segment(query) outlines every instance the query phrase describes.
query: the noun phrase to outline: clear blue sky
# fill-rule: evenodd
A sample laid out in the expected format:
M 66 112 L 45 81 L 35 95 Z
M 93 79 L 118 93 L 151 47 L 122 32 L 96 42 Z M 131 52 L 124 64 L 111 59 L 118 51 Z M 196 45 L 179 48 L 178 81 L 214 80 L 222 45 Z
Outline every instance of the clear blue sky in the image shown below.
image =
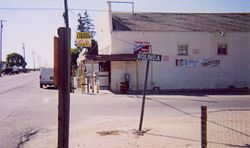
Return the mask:
M 36 68 L 39 64 L 45 66 L 53 66 L 53 36 L 57 34 L 57 28 L 65 25 L 62 15 L 64 10 L 31 10 L 13 10 L 1 9 L 2 8 L 64 8 L 63 0 L 0 0 L 0 15 L 0 19 L 8 21 L 4 22 L 3 35 L 3 60 L 5 60 L 7 54 L 15 52 L 23 54 L 22 45 L 23 41 L 25 43 L 26 51 L 26 59 L 29 67 L 33 67 L 32 51 L 34 51 Z M 134 0 L 136 12 L 250 12 L 250 0 Z M 96 18 L 106 12 L 98 11 L 93 10 L 105 10 L 107 7 L 105 0 L 68 0 L 69 9 L 88 9 L 90 15 L 96 23 Z M 72 47 L 74 47 L 74 42 L 77 23 L 77 14 L 84 11 L 69 11 L 70 26 L 72 30 Z M 131 9 L 130 5 L 118 4 L 112 4 L 113 10 L 124 11 L 130 11 Z M 40 59 L 38 62 L 38 55 Z

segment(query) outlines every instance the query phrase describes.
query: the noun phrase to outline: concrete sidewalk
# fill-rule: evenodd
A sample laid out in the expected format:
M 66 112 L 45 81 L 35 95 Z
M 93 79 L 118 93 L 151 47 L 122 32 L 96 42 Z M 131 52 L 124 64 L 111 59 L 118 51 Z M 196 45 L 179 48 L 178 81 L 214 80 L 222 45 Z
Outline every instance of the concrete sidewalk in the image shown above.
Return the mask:
M 146 148 L 197 148 L 201 147 L 200 136 L 200 114 L 198 113 L 191 116 L 186 115 L 172 116 L 166 116 L 166 114 L 161 114 L 157 112 L 154 114 L 147 114 L 144 118 L 143 126 L 144 134 L 140 135 L 136 134 L 136 130 L 138 130 L 139 124 L 139 118 L 138 114 L 132 116 L 129 114 L 125 116 L 116 113 L 112 115 L 112 113 L 108 114 L 101 111 L 94 115 L 89 115 L 76 122 L 71 122 L 76 120 L 71 120 L 70 127 L 70 137 L 69 135 L 70 148 L 139 148 L 137 147 Z M 109 101 L 115 101 L 122 104 L 128 101 L 135 100 L 137 104 L 140 100 L 131 97 L 126 95 L 116 95 L 108 91 L 102 91 L 98 94 L 81 94 L 78 89 L 75 94 L 71 94 L 71 99 L 74 104 L 78 104 L 77 101 L 87 98 L 94 101 L 91 103 L 96 104 L 102 100 L 107 102 L 106 106 Z M 57 127 L 50 127 L 52 129 L 42 130 L 23 146 L 26 148 L 57 148 Z M 223 143 L 215 142 L 213 147 L 231 147 Z M 246 114 L 239 114 L 244 117 L 250 116 L 249 110 Z M 244 125 L 246 128 L 250 123 L 250 121 Z M 154 107 L 149 104 L 148 102 L 148 107 Z M 248 141 L 250 143 L 250 139 L 247 139 Z M 199 101 L 197 100 L 193 102 Z

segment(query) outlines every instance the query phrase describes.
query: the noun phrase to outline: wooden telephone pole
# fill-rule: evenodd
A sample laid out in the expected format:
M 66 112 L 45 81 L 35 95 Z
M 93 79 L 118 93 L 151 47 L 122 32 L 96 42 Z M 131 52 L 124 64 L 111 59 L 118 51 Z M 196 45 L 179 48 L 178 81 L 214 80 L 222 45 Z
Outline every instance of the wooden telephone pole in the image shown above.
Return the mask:
M 69 129 L 70 109 L 70 72 L 71 74 L 70 67 L 70 48 L 71 30 L 69 27 L 68 13 L 68 9 L 67 0 L 64 0 L 65 8 L 64 18 L 66 27 L 62 27 L 58 29 L 59 40 L 58 41 L 59 48 L 58 49 L 58 82 L 59 96 L 58 117 L 58 148 L 68 148 L 69 146 Z

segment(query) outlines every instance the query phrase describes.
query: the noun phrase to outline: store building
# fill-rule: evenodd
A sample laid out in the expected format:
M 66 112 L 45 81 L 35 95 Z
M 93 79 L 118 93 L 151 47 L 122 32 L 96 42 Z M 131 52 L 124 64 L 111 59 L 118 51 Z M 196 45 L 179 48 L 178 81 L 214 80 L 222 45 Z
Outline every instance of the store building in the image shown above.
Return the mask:
M 86 57 L 87 60 L 93 60 L 101 62 L 108 63 L 103 69 L 102 65 L 99 70 L 105 69 L 109 71 L 109 81 L 110 89 L 115 91 L 119 90 L 121 82 L 129 81 L 129 90 L 142 90 L 144 81 L 146 61 L 136 61 L 136 53 L 141 52 L 148 52 L 162 55 L 162 62 L 151 62 L 149 71 L 148 90 L 157 87 L 162 90 L 179 89 L 213 89 L 236 88 L 250 88 L 250 13 L 133 13 L 120 13 L 110 12 L 106 19 L 106 24 L 102 25 L 102 32 L 99 32 L 99 55 Z

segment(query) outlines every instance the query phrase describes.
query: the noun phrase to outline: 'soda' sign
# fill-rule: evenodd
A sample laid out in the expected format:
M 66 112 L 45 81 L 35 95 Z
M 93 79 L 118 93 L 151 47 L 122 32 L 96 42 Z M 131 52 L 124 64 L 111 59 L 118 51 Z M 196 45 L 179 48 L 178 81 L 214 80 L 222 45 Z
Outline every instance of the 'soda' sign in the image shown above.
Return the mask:
M 138 53 L 137 58 L 137 60 L 154 61 L 160 62 L 162 58 L 161 55 L 146 53 Z

